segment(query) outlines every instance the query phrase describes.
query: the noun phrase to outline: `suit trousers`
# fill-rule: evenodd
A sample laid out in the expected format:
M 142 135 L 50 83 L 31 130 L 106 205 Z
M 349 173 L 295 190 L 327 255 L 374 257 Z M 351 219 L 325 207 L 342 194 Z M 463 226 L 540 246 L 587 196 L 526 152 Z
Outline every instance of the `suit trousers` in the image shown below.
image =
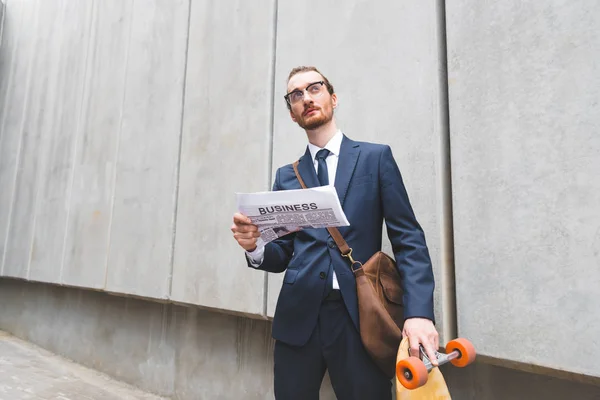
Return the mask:
M 338 400 L 391 400 L 392 396 L 391 382 L 379 369 L 370 358 L 363 345 L 359 335 L 342 300 L 324 300 L 321 306 L 317 323 L 308 342 L 303 347 L 292 346 L 276 340 L 274 352 L 274 379 L 275 399 L 280 400 L 308 400 L 319 399 L 319 391 L 325 373 L 328 369 L 334 391 Z

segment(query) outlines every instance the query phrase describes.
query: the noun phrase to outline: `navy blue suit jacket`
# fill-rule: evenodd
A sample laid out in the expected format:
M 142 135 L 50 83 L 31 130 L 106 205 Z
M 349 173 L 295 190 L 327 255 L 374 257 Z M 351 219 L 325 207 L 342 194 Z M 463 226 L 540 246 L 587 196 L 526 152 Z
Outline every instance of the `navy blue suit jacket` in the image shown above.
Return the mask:
M 335 180 L 335 186 L 343 209 L 350 223 L 349 227 L 340 227 L 339 231 L 353 250 L 353 259 L 364 262 L 382 248 L 382 226 L 384 219 L 398 269 L 403 280 L 404 296 L 404 318 L 422 317 L 434 320 L 433 309 L 434 276 L 424 234 L 414 215 L 402 178 L 389 146 L 350 140 L 344 135 L 341 146 Z M 344 302 L 357 329 L 359 325 L 357 298 L 355 280 L 347 259 L 343 258 L 327 230 L 322 229 L 307 229 L 287 235 L 267 244 L 265 248 L 264 260 L 259 269 L 276 273 L 285 272 L 273 322 L 273 338 L 292 345 L 301 346 L 307 342 L 316 324 L 326 282 L 319 274 L 328 272 L 331 263 L 335 270 Z M 277 169 L 273 190 L 301 189 L 291 164 Z M 306 153 L 300 158 L 298 169 L 307 187 L 320 186 L 308 147 Z

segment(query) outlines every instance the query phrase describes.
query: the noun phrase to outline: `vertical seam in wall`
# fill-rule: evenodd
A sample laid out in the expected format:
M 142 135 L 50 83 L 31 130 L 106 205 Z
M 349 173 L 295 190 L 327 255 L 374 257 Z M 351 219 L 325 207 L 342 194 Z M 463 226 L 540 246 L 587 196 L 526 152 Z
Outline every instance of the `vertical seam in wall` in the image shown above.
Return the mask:
M 44 139 L 42 134 L 40 134 L 40 140 L 37 144 L 36 151 L 37 149 L 37 158 L 38 162 L 37 167 L 37 171 L 34 182 L 34 191 L 33 209 L 31 213 L 32 217 L 32 223 L 30 235 L 29 252 L 26 273 L 26 279 L 30 280 L 30 270 L 33 251 L 36 226 L 37 226 L 37 215 L 40 193 L 40 187 L 42 180 L 42 176 L 46 166 L 46 155 L 43 148 Z M 35 40 L 34 45 L 34 53 L 37 53 L 37 46 L 40 40 Z M 36 31 L 34 31 L 34 37 L 39 27 L 36 23 Z M 65 34 L 63 30 L 61 34 Z
M 37 213 L 43 177 L 43 172 L 45 169 L 46 163 L 49 156 L 41 144 L 44 142 L 42 138 L 37 144 L 40 145 L 36 148 L 37 152 L 37 170 L 35 176 L 35 183 L 33 195 L 33 203 L 32 222 L 31 227 L 29 249 L 25 279 L 30 280 L 30 273 L 34 244 L 35 234 L 37 223 Z M 34 49 L 34 53 L 37 53 L 37 46 L 40 41 L 36 39 Z M 36 34 L 39 29 L 39 16 L 36 20 Z M 40 7 L 39 2 L 36 7 Z M 39 15 L 39 8 L 37 15 Z
M 105 265 L 104 289 L 107 289 L 108 271 L 109 267 L 108 263 L 110 254 L 111 246 L 112 227 L 113 223 L 117 176 L 118 164 L 121 138 L 123 123 L 123 113 L 127 90 L 127 79 L 131 42 L 131 37 L 133 28 L 135 13 L 134 14 L 135 5 L 134 7 L 135 0 L 130 0 L 131 8 L 130 13 L 131 17 L 127 42 L 127 47 L 125 59 L 125 64 L 123 74 L 123 90 L 119 120 L 119 126 L 117 134 L 116 147 L 114 158 L 114 167 L 112 183 L 111 205 L 107 236 L 107 247 Z
M 273 161 L 274 124 L 274 107 L 275 85 L 276 69 L 277 33 L 278 11 L 278 0 L 274 0 L 273 19 L 272 44 L 271 83 L 271 89 L 269 106 L 270 116 L 270 122 L 268 142 L 267 172 L 269 189 L 272 187 L 273 175 L 272 177 Z M 268 294 L 269 274 L 264 272 L 263 312 L 263 316 L 267 317 L 268 309 Z
M 72 196 L 77 156 L 77 148 L 82 131 L 82 120 L 84 112 L 84 100 L 87 92 L 88 86 L 89 63 L 88 62 L 90 51 L 93 41 L 95 31 L 95 22 L 94 15 L 96 0 L 92 0 L 90 7 L 91 9 L 88 21 L 89 29 L 84 64 L 84 69 L 80 100 L 79 105 L 80 108 L 78 114 L 72 147 L 71 166 L 69 185 L 67 188 L 66 200 L 67 211 L 64 223 L 64 231 L 62 253 L 59 277 L 59 282 L 63 284 L 63 275 L 69 227 L 69 220 L 71 215 L 72 201 Z
M 437 6 L 438 10 L 437 17 L 437 34 L 439 63 L 440 67 L 439 72 L 440 148 L 442 212 L 441 232 L 442 274 L 442 297 L 443 319 L 442 329 L 446 341 L 457 336 L 457 319 L 454 250 L 452 203 L 452 186 L 450 142 L 449 103 L 448 75 L 447 54 L 446 29 L 445 0 L 438 0 Z
M 170 260 L 170 273 L 168 277 L 168 298 L 172 298 L 175 249 L 177 225 L 178 207 L 178 203 L 180 182 L 181 158 L 184 124 L 185 108 L 185 104 L 187 81 L 187 76 L 189 49 L 192 6 L 191 0 L 188 0 L 188 11 L 187 32 L 184 57 L 184 61 L 183 82 L 181 104 L 180 133 L 178 147 L 178 157 L 176 167 L 175 175 L 174 208 L 172 222 L 172 236 Z
M 28 68 L 25 88 L 26 92 L 23 104 L 23 109 L 21 117 L 21 121 L 19 143 L 17 151 L 17 158 L 15 162 L 15 169 L 13 183 L 13 189 L 12 198 L 9 211 L 4 248 L 4 252 L 2 260 L 2 271 L 4 274 L 5 261 L 8 250 L 8 244 L 10 233 L 10 228 L 12 224 L 12 216 L 16 199 L 16 189 L 20 166 L 24 133 L 24 126 L 29 100 L 31 82 L 31 78 L 33 61 L 30 60 Z M 36 30 L 37 30 L 39 19 L 39 8 L 36 12 L 34 25 Z M 30 53 L 34 53 L 34 47 L 33 45 Z

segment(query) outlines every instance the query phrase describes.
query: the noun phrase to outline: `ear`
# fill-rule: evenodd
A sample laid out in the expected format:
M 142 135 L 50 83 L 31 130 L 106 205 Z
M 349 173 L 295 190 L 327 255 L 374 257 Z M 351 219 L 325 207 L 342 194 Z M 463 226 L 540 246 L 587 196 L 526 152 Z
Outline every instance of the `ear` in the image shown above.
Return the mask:
M 335 93 L 331 95 L 332 104 L 334 109 L 336 108 L 338 104 L 338 101 L 337 94 Z

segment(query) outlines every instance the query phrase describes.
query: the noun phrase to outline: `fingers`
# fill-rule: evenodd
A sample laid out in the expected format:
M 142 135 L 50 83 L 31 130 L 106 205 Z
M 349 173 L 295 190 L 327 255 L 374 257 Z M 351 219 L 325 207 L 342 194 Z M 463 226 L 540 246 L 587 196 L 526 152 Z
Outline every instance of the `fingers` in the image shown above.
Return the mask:
M 234 234 L 237 233 L 244 233 L 242 234 L 251 233 L 249 234 L 258 232 L 258 227 L 255 225 L 249 225 L 243 224 L 245 225 L 238 225 L 234 224 L 231 226 L 231 230 Z
M 245 233 L 250 232 L 258 232 L 258 227 L 252 223 L 252 221 L 248 217 L 244 215 L 239 213 L 235 213 L 233 217 L 233 224 L 231 227 L 232 232 L 236 233 L 237 232 Z
M 250 218 L 240 213 L 236 213 L 233 217 L 233 224 L 230 228 L 236 240 L 241 247 L 248 251 L 253 251 L 257 246 L 256 244 L 260 234 L 258 227 L 251 222 Z
M 438 348 L 434 339 L 425 335 L 413 335 L 408 337 L 410 346 L 410 356 L 420 357 L 420 346 L 422 345 L 424 349 L 425 353 L 431 362 L 434 366 L 438 366 L 438 364 L 436 352 Z
M 240 213 L 235 213 L 233 217 L 233 221 L 235 225 L 245 225 L 252 224 L 250 218 Z
M 234 233 L 234 237 L 240 246 L 246 250 L 250 252 L 254 251 L 257 247 L 257 240 L 260 236 L 260 232 L 252 232 L 250 233 Z
M 436 353 L 436 347 L 434 347 L 434 343 L 430 340 L 424 340 L 422 344 L 425 350 L 426 355 L 434 366 L 438 366 L 438 363 Z
M 409 337 L 410 355 L 413 356 L 420 357 L 420 345 L 422 345 L 425 353 L 434 366 L 438 366 L 438 363 L 436 353 L 439 346 L 439 335 L 434 326 L 431 320 L 419 318 L 412 318 L 405 321 L 403 332 L 403 336 Z
M 418 337 L 413 335 L 408 337 L 409 341 L 410 348 L 409 349 L 410 355 L 416 357 L 420 357 L 420 341 Z
M 236 240 L 245 239 L 255 239 L 259 237 L 260 237 L 260 232 L 256 230 L 257 231 L 250 231 L 246 232 L 234 231 L 234 235 L 233 235 Z

